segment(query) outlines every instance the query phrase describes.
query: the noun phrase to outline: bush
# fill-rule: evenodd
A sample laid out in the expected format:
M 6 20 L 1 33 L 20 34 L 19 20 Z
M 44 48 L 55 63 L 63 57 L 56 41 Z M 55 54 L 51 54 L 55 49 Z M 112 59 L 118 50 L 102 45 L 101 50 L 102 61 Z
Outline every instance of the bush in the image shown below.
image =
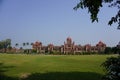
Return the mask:
M 34 50 L 33 48 L 32 53 L 37 53 L 37 50 Z
M 82 52 L 83 55 L 90 55 L 99 54 L 97 52 Z
M 112 57 L 108 58 L 107 59 L 102 65 L 105 69 L 106 70 L 106 74 L 107 75 L 103 76 L 102 80 L 120 80 L 120 56 L 116 57 Z

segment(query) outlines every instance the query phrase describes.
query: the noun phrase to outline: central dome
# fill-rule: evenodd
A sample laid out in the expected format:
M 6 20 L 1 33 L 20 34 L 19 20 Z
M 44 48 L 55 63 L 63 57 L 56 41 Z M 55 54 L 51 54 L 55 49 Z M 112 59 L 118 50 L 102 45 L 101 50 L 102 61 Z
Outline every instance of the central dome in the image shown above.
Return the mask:
M 70 41 L 73 40 L 69 37 L 68 36 L 67 41 Z

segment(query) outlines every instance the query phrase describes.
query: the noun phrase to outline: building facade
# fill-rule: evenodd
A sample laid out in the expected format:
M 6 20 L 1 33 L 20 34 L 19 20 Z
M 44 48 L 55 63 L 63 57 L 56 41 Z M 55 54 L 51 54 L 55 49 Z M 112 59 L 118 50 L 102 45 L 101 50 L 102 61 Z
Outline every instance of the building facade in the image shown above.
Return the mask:
M 90 44 L 83 45 L 85 46 L 80 45 L 76 45 L 74 41 L 72 41 L 72 40 L 69 36 L 64 43 L 63 45 L 59 46 L 55 46 L 52 44 L 48 44 L 47 46 L 43 46 L 42 43 L 43 42 L 38 42 L 38 41 L 34 43 L 33 44 L 32 46 L 33 50 L 36 50 L 38 54 L 39 53 L 45 53 L 48 52 L 46 53 L 54 52 L 58 52 L 62 54 L 79 54 L 83 52 L 103 52 L 105 50 L 106 46 L 106 44 L 101 41 L 99 41 L 95 46 L 91 46 Z

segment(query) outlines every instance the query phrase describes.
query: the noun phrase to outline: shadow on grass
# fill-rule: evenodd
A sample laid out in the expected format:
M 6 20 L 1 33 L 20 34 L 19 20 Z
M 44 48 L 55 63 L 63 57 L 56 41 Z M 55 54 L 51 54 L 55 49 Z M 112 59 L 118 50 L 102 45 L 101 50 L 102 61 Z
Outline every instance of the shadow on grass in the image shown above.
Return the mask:
M 18 80 L 18 78 L 16 78 L 10 77 L 5 75 L 4 72 L 6 72 L 10 69 L 14 67 L 15 66 L 4 66 L 4 64 L 2 63 L 0 63 L 0 80 Z
M 0 73 L 3 73 L 11 69 L 12 68 L 16 67 L 14 66 L 6 66 L 2 63 L 0 63 Z
M 35 73 L 30 75 L 26 78 L 20 80 L 101 80 L 101 78 L 103 75 L 97 73 L 87 72 L 49 72 L 47 73 Z
M 13 66 L 6 66 L 2 64 L 4 63 L 0 63 L 0 80 L 101 80 L 101 79 L 103 75 L 97 73 L 91 72 L 54 72 L 40 73 L 26 74 L 21 75 L 23 76 L 15 77 L 11 77 L 4 74 L 4 72 L 6 72 L 13 69 L 10 69 L 15 67 Z

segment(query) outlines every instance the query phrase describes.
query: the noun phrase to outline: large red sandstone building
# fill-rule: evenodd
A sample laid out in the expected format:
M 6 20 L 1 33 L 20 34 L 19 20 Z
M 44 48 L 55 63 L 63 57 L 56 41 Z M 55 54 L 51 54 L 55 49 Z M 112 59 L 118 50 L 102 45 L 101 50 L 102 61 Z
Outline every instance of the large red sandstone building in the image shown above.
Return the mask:
M 67 41 L 63 43 L 65 44 L 60 46 L 55 46 L 52 44 L 48 44 L 48 46 L 44 46 L 43 47 L 42 42 L 37 42 L 33 43 L 33 46 L 32 46 L 35 51 L 36 49 L 37 53 L 55 52 L 59 52 L 65 54 L 76 54 L 84 52 L 103 52 L 105 50 L 106 46 L 106 44 L 102 42 L 103 41 L 97 42 L 99 43 L 94 46 L 89 45 L 91 44 L 87 44 L 83 46 L 79 45 L 75 45 L 75 41 L 74 43 L 70 37 L 69 37 L 65 40 Z

